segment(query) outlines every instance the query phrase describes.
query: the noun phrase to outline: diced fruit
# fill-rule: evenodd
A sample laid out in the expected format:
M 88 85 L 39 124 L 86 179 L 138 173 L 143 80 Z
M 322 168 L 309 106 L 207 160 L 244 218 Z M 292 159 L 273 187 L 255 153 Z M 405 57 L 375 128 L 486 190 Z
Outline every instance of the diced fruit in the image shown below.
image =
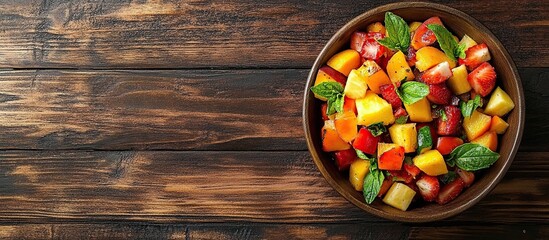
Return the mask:
M 438 118 L 437 122 L 438 124 L 438 128 L 437 133 L 440 135 L 455 135 L 459 133 L 461 122 L 461 112 L 459 108 L 455 106 L 445 106 L 444 108 L 444 112 L 446 116 L 446 120 L 443 119 L 443 117 Z
M 360 52 L 362 48 L 362 46 L 367 36 L 366 32 L 356 31 L 352 34 L 350 42 L 350 48 L 358 52 Z
M 323 150 L 326 152 L 331 152 L 333 151 L 346 150 L 352 147 L 346 142 L 340 138 L 335 128 L 335 124 L 333 120 L 327 120 L 324 125 L 321 131 L 322 139 Z
M 376 60 L 380 58 L 387 51 L 386 47 L 377 42 L 376 39 L 380 38 L 379 39 L 384 37 L 384 35 L 380 33 L 375 34 L 368 33 L 368 34 L 363 44 L 360 52 L 360 56 L 366 59 L 372 60 Z M 382 36 L 380 37 L 377 36 Z
M 457 168 L 456 172 L 463 181 L 465 183 L 465 187 L 468 187 L 474 182 L 475 176 L 473 172 L 469 172 L 461 169 L 459 168 Z
M 379 139 L 380 137 L 378 136 L 376 137 L 372 135 L 370 131 L 366 128 L 361 128 L 358 132 L 357 136 L 353 142 L 353 147 L 367 154 L 374 155 L 378 146 Z
M 466 133 L 467 137 L 470 141 L 477 138 L 478 137 L 485 133 L 490 127 L 491 121 L 491 117 L 485 114 L 481 113 L 477 110 L 474 110 L 470 117 L 465 117 L 463 121 L 463 127 Z
M 506 114 L 510 111 L 515 107 L 515 105 L 513 101 L 508 94 L 499 87 L 497 87 L 492 94 L 485 108 L 484 113 L 489 115 L 496 116 L 500 116 L 500 117 Z
M 437 84 L 428 84 L 429 88 L 429 95 L 427 95 L 427 98 L 431 103 L 443 105 L 449 105 L 451 102 L 453 94 L 452 93 L 447 87 L 445 83 L 441 83 Z
M 351 111 L 355 113 L 355 115 L 357 114 L 356 105 L 356 104 L 355 100 L 347 97 L 344 98 L 344 103 L 343 110 L 346 111 Z
M 409 24 L 410 32 L 413 32 L 417 30 L 418 28 L 422 23 L 420 22 L 412 22 Z
M 450 68 L 454 68 L 456 66 L 456 62 L 445 55 L 445 53 L 438 49 L 433 47 L 423 47 L 416 52 L 416 58 L 417 60 L 415 64 L 416 68 L 421 72 L 422 72 L 440 63 L 444 62 L 448 62 Z
M 367 88 L 366 80 L 363 76 L 359 74 L 358 70 L 353 69 L 349 74 L 344 90 L 344 92 L 345 96 L 350 98 L 353 99 L 362 98 L 365 96 Z
M 362 191 L 364 179 L 366 175 L 369 171 L 370 163 L 370 161 L 361 159 L 357 159 L 350 165 L 349 176 L 349 180 L 351 184 L 355 189 L 357 191 Z
M 358 124 L 368 126 L 375 123 L 381 122 L 385 125 L 392 124 L 395 120 L 392 109 L 391 105 L 372 91 L 367 91 L 365 97 L 360 99 L 356 99 L 356 105 L 358 113 Z
M 398 146 L 394 148 L 383 153 L 378 160 L 378 168 L 381 170 L 399 170 L 402 168 L 402 164 L 404 159 L 404 148 L 400 146 Z
M 427 175 L 423 175 L 416 183 L 419 189 L 419 191 L 421 195 L 425 201 L 430 202 L 434 201 L 437 197 L 439 193 L 440 189 L 440 184 L 437 177 Z
M 327 65 L 331 67 L 346 76 L 348 76 L 352 69 L 355 69 L 359 67 L 361 62 L 360 57 L 360 56 L 357 51 L 351 49 L 347 49 L 334 55 L 328 60 Z
M 386 33 L 386 29 L 382 23 L 380 22 L 376 22 L 367 26 L 367 31 L 370 32 L 376 32 L 381 33 L 385 35 Z
M 366 60 L 363 64 L 358 70 L 363 76 L 365 76 L 368 87 L 375 93 L 379 95 L 380 91 L 379 87 L 383 85 L 390 84 L 391 84 L 391 81 L 387 75 L 376 62 L 371 60 Z
M 334 157 L 339 170 L 342 171 L 348 169 L 353 162 L 358 159 L 358 158 L 354 149 L 351 148 L 346 150 L 337 151 L 334 153 Z
M 425 46 L 431 45 L 432 44 L 436 41 L 436 37 L 434 33 L 426 27 L 431 24 L 441 25 L 442 27 L 443 25 L 439 17 L 432 17 L 428 19 L 416 29 L 411 41 L 411 46 L 415 49 L 417 50 Z
M 329 66 L 322 66 L 318 71 L 315 81 L 314 86 L 316 86 L 324 82 L 338 82 L 342 84 L 342 86 L 345 86 L 346 80 L 347 78 L 342 74 L 335 70 Z M 323 101 L 326 101 L 327 99 L 316 94 L 315 93 L 315 97 Z
M 335 114 L 333 114 L 329 116 L 327 114 L 327 103 L 323 103 L 321 106 L 321 110 L 322 118 L 324 121 L 329 120 L 334 120 L 335 118 Z
M 393 180 L 393 181 L 397 181 L 401 182 L 410 183 L 414 180 L 413 179 L 412 175 L 411 175 L 404 170 L 389 170 L 386 172 L 390 175 L 386 177 L 389 178 Z
M 393 143 L 403 147 L 406 153 L 415 152 L 417 148 L 417 138 L 416 123 L 407 123 L 405 124 L 394 124 L 389 128 L 389 132 Z
M 447 155 L 451 153 L 455 148 L 463 144 L 464 142 L 461 138 L 455 137 L 439 137 L 437 141 L 437 150 L 443 155 Z
M 413 80 L 415 76 L 414 75 L 407 62 L 406 59 L 405 55 L 400 51 L 398 51 L 398 52 L 394 54 L 388 62 L 387 67 L 387 72 L 392 83 L 400 83 L 403 79 L 409 80 Z
M 466 58 L 464 59 L 459 59 L 459 61 L 460 65 L 465 64 L 468 70 L 470 70 L 477 68 L 480 64 L 481 64 L 490 60 L 491 58 L 488 48 L 486 44 L 482 43 L 471 47 L 466 51 L 465 50 Z
M 447 83 L 450 88 L 453 92 L 454 94 L 459 95 L 470 91 L 471 90 L 471 86 L 468 81 L 467 78 L 468 74 L 465 65 L 459 65 L 461 66 L 452 69 L 453 76 L 448 79 Z
M 503 119 L 498 116 L 493 116 L 491 122 L 490 131 L 494 131 L 498 134 L 503 134 L 509 126 L 509 124 L 503 120 Z
M 394 115 L 395 119 L 398 119 L 400 117 L 408 116 L 408 114 L 404 108 L 403 107 L 399 107 L 395 110 L 394 111 Z
M 438 204 L 442 205 L 447 203 L 456 198 L 462 191 L 464 189 L 465 185 L 464 181 L 460 178 L 456 178 L 456 179 L 442 187 L 436 200 Z
M 360 68 L 357 69 L 361 75 L 367 78 L 368 77 L 383 69 L 374 61 L 372 60 L 365 60 L 360 67 Z
M 395 182 L 388 191 L 383 199 L 383 202 L 391 206 L 401 210 L 406 211 L 412 201 L 416 193 L 413 189 L 409 187 L 402 183 Z
M 444 174 L 448 172 L 445 161 L 442 155 L 436 150 L 430 150 L 413 158 L 414 164 L 426 174 L 432 176 L 436 176 Z
M 381 93 L 383 98 L 388 101 L 391 105 L 393 109 L 397 109 L 400 107 L 402 107 L 402 102 L 395 90 L 395 88 L 393 84 L 385 84 L 387 85 L 382 85 L 380 88 Z
M 470 73 L 468 75 L 468 81 L 474 90 L 483 97 L 487 96 L 490 92 L 494 89 L 496 81 L 496 73 L 494 68 L 487 62 L 483 63 Z
M 408 54 L 406 55 L 406 59 L 409 66 L 415 66 L 415 62 L 417 61 L 416 56 L 416 50 L 411 47 L 409 47 L 408 50 Z
M 477 45 L 477 43 L 471 38 L 467 35 L 465 34 L 459 43 L 459 45 L 464 45 L 465 47 L 464 51 L 465 50 L 467 50 L 471 47 Z
M 379 142 L 377 148 L 377 159 L 380 159 L 382 154 L 388 151 L 397 147 L 399 145 L 397 145 L 393 143 L 387 143 Z
M 393 183 L 393 181 L 387 178 L 385 178 L 382 184 L 379 192 L 377 196 L 379 197 L 383 197 L 387 192 L 392 185 Z
M 346 142 L 351 142 L 356 136 L 358 131 L 357 130 L 357 119 L 355 113 L 351 111 L 345 111 L 343 112 L 337 113 L 335 119 L 335 126 L 340 138 Z
M 429 69 L 421 74 L 421 80 L 428 84 L 435 84 L 442 83 L 452 76 L 452 71 L 447 61 L 443 61 L 445 62 L 440 63 Z
M 487 132 L 471 141 L 472 143 L 476 143 L 486 147 L 493 151 L 495 151 L 497 150 L 498 142 L 497 133 L 494 131 L 487 131 Z
M 428 122 L 432 121 L 431 108 L 430 104 L 427 98 L 422 98 L 422 99 L 414 103 L 409 105 L 404 103 L 405 108 L 409 115 L 409 119 L 414 122 Z
M 407 164 L 405 163 L 403 167 L 406 172 L 415 179 L 416 177 L 420 175 L 421 171 L 418 167 L 412 164 Z

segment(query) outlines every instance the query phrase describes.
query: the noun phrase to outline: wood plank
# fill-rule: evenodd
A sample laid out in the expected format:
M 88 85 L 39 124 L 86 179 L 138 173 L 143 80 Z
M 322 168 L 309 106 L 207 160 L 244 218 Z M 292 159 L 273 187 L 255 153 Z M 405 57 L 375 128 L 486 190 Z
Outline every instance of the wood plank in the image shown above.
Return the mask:
M 176 150 L 306 150 L 301 122 L 302 92 L 308 70 L 290 69 L 286 70 L 213 70 L 87 71 L 37 70 L 0 72 L 0 130 L 0 149 L 59 149 L 146 150 L 153 149 Z M 545 94 L 549 89 L 546 79 L 549 74 L 548 68 L 520 68 L 525 91 L 527 111 L 526 125 L 521 150 L 526 151 L 549 151 L 549 142 L 539 140 L 549 138 L 549 129 L 545 120 L 549 118 L 549 95 Z
M 369 9 L 392 1 L 367 1 L 357 5 L 355 1 L 317 1 L 313 4 L 296 0 L 284 0 L 261 2 L 246 0 L 235 0 L 219 2 L 203 0 L 193 1 L 95 1 L 83 0 L 71 1 L 49 0 L 38 1 L 34 0 L 14 1 L 0 2 L 0 23 L 2 34 L 0 41 L 0 67 L 11 68 L 206 68 L 214 67 L 227 68 L 256 68 L 260 67 L 279 68 L 310 67 L 323 46 L 334 33 L 348 21 Z M 492 30 L 510 52 L 517 64 L 522 67 L 546 67 L 549 62 L 549 41 L 546 36 L 548 5 L 542 1 L 523 1 L 505 0 L 485 2 L 479 7 L 478 2 L 444 1 L 448 5 L 468 13 Z M 509 12 L 509 6 L 521 6 Z
M 188 151 L 184 152 L 152 151 L 0 151 L 0 216 L 0 223 L 24 222 L 29 223 L 92 221 L 137 221 L 181 223 L 222 222 L 244 223 L 251 222 L 276 223 L 335 223 L 382 222 L 386 221 L 360 211 L 335 192 L 320 175 L 307 152 L 301 151 L 286 152 Z M 549 184 L 546 180 L 549 172 L 546 152 L 523 152 L 518 154 L 511 168 L 503 180 L 492 193 L 475 206 L 459 216 L 444 222 L 463 223 L 474 221 L 485 223 L 539 223 L 549 218 Z
M 489 225 L 455 226 L 433 227 L 412 227 L 410 234 L 409 239 L 480 239 L 546 239 L 549 234 L 549 226 L 545 224 L 543 225 Z

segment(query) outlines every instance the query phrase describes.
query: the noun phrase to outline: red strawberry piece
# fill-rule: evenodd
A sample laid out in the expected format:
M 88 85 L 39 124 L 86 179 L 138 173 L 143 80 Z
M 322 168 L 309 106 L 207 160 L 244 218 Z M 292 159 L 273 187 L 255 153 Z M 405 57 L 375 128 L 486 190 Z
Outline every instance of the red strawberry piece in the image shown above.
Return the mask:
M 439 181 L 437 177 L 431 176 L 425 174 L 418 180 L 417 180 L 416 184 L 419 189 L 419 191 L 424 200 L 428 202 L 431 202 L 435 200 L 439 194 L 440 189 L 440 185 Z
M 454 199 L 461 193 L 465 186 L 465 185 L 464 181 L 460 178 L 456 178 L 456 179 L 442 187 L 436 200 L 437 203 L 442 205 L 447 203 Z
M 404 164 L 404 170 L 415 179 L 421 172 L 421 170 L 416 166 L 412 164 Z
M 429 89 L 429 93 L 427 96 L 428 99 L 431 103 L 443 105 L 449 105 L 451 102 L 453 94 L 452 93 L 448 88 L 445 83 L 441 83 L 437 84 L 428 84 Z
M 438 118 L 437 121 L 438 125 L 437 132 L 440 135 L 455 135 L 459 133 L 459 131 L 461 123 L 461 113 L 460 109 L 455 106 L 445 106 L 444 108 L 444 112 L 446 116 L 446 120 L 445 121 L 443 117 Z
M 401 170 L 405 152 L 404 147 L 400 146 L 396 147 L 383 153 L 378 160 L 378 168 L 381 170 Z
M 387 84 L 380 86 L 380 90 L 383 98 L 386 100 L 390 103 L 393 109 L 398 109 L 396 108 L 402 107 L 402 102 L 395 90 L 395 87 L 391 84 Z
M 483 97 L 487 96 L 490 92 L 494 89 L 496 81 L 496 73 L 494 68 L 487 61 L 479 66 L 470 73 L 468 75 L 468 81 L 476 93 L 480 94 Z
M 416 50 L 412 47 L 410 46 L 408 49 L 408 54 L 406 55 L 406 59 L 410 67 L 415 65 L 416 60 L 417 62 L 416 55 Z
M 351 149 L 338 151 L 334 153 L 334 157 L 339 170 L 342 171 L 348 169 L 353 162 L 357 159 L 357 156 L 355 151 L 353 148 L 349 148 Z
M 419 50 L 422 47 L 427 46 L 432 44 L 436 41 L 436 37 L 434 33 L 426 27 L 430 24 L 435 24 L 443 26 L 443 25 L 439 17 L 432 17 L 428 19 L 418 27 L 414 33 L 413 37 L 412 35 L 411 45 L 415 50 Z
M 375 137 L 372 135 L 370 131 L 365 128 L 361 128 L 358 133 L 354 141 L 353 142 L 353 147 L 365 153 L 373 155 L 376 152 L 378 143 L 380 138 L 379 136 Z
M 379 197 L 383 197 L 388 190 L 389 190 L 393 183 L 393 181 L 391 179 L 385 178 L 382 184 L 379 192 L 377 196 Z
M 420 77 L 422 81 L 428 84 L 436 84 L 441 83 L 445 81 L 452 76 L 452 72 L 448 62 L 444 62 L 440 63 L 432 67 L 421 74 Z
M 386 70 L 387 65 L 390 58 L 391 57 L 388 57 L 384 55 L 385 56 L 382 56 L 378 59 L 375 61 L 378 65 L 379 66 L 384 70 Z
M 355 50 L 359 52 L 362 50 L 362 46 L 367 36 L 368 35 L 364 32 L 359 31 L 355 31 L 352 35 L 351 37 L 350 44 L 351 49 Z
M 404 170 L 390 170 L 387 172 L 391 175 L 388 177 L 392 179 L 390 180 L 396 181 L 408 183 L 410 183 L 413 181 L 413 177 Z
M 465 183 L 465 187 L 468 187 L 474 182 L 475 176 L 473 172 L 469 172 L 461 169 L 459 168 L 457 168 L 456 172 L 463 181 Z
M 360 52 L 362 57 L 366 59 L 376 60 L 380 58 L 385 52 L 386 51 L 386 47 L 380 44 L 373 38 L 366 38 L 362 46 L 362 48 Z
M 345 97 L 344 100 L 344 105 L 343 107 L 344 111 L 352 111 L 357 115 L 356 103 L 355 100 L 347 97 Z
M 455 137 L 439 137 L 437 141 L 436 149 L 443 155 L 447 155 L 451 153 L 455 148 L 463 144 L 464 142 L 461 138 Z
M 480 44 L 470 47 L 465 53 L 467 58 L 463 59 L 459 59 L 458 62 L 460 65 L 465 64 L 469 71 L 470 70 L 474 69 L 477 67 L 481 64 L 490 60 L 491 58 L 487 45 L 483 43 L 484 44 Z
M 395 110 L 394 111 L 394 115 L 395 119 L 396 119 L 403 116 L 407 116 L 408 114 L 404 108 L 403 107 L 399 107 Z

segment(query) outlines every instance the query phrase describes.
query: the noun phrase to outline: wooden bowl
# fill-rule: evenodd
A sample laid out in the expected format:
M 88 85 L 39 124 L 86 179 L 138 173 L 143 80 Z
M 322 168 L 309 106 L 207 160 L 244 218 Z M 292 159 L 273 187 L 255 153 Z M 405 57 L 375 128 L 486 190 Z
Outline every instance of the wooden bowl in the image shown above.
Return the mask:
M 444 219 L 455 215 L 469 208 L 486 196 L 502 178 L 513 161 L 521 140 L 525 114 L 525 108 L 524 97 L 520 78 L 515 65 L 510 56 L 501 43 L 487 28 L 470 16 L 453 8 L 438 4 L 418 2 L 410 3 L 397 3 L 381 6 L 368 11 L 350 21 L 345 25 L 330 39 L 317 58 L 309 73 L 304 95 L 303 116 L 303 123 L 308 147 L 315 163 L 330 185 L 338 191 L 345 198 L 366 212 L 388 219 L 406 222 L 426 222 Z M 447 28 L 459 37 L 467 34 L 478 42 L 487 44 L 490 50 L 492 58 L 491 63 L 495 68 L 497 73 L 497 85 L 501 86 L 511 97 L 516 105 L 507 118 L 510 128 L 499 138 L 499 152 L 501 156 L 496 163 L 479 175 L 471 187 L 464 190 L 461 195 L 446 205 L 427 204 L 404 211 L 393 208 L 376 199 L 371 205 L 366 204 L 363 198 L 362 192 L 355 191 L 348 181 L 348 173 L 338 171 L 330 155 L 322 151 L 320 131 L 323 123 L 321 118 L 320 107 L 321 101 L 315 99 L 310 89 L 314 83 L 318 69 L 327 62 L 329 58 L 339 51 L 349 48 L 350 37 L 353 32 L 360 29 L 365 29 L 368 24 L 379 21 L 383 23 L 384 15 L 388 10 L 404 18 L 407 22 L 414 21 L 422 22 L 431 16 L 439 16 Z

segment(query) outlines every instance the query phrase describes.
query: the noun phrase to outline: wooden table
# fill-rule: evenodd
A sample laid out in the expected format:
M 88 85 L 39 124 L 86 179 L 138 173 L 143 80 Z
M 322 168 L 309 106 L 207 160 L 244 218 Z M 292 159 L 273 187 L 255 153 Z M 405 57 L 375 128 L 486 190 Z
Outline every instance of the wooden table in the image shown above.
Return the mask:
M 81 239 L 85 238 L 182 239 L 311 239 L 322 238 L 347 239 L 459 238 L 463 239 L 492 237 L 518 239 L 549 238 L 549 129 L 547 124 L 549 116 L 549 4 L 545 1 L 457 1 L 444 3 L 469 14 L 487 26 L 501 40 L 516 62 L 523 81 L 527 107 L 526 125 L 520 151 L 502 182 L 482 201 L 459 216 L 443 221 L 419 225 L 391 222 L 362 212 L 336 193 L 320 175 L 307 150 L 301 123 L 302 98 L 306 76 L 317 54 L 334 32 L 350 19 L 381 3 L 349 1 L 211 1 L 131 1 L 19 1 L 11 0 L 0 3 L 0 138 L 0 239 Z

